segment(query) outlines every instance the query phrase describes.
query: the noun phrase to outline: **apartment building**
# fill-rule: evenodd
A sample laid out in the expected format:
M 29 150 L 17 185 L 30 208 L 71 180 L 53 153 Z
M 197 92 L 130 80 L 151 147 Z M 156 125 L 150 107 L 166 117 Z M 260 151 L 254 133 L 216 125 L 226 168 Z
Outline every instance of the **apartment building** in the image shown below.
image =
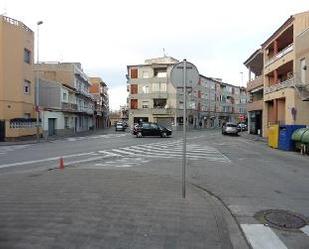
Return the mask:
M 33 71 L 34 55 L 33 56 L 34 46 L 34 32 L 23 23 L 14 19 L 0 15 L 0 89 L 0 141 L 9 140 L 13 140 L 22 137 L 34 136 L 36 133 L 35 123 L 36 125 L 34 102 L 34 87 L 35 83 Z
M 258 49 L 243 63 L 247 67 L 249 71 L 247 87 L 248 96 L 249 100 L 247 105 L 248 117 L 248 132 L 251 134 L 259 135 L 261 136 L 263 132 L 263 107 L 264 103 L 263 99 L 264 93 L 263 70 L 264 66 L 263 52 L 262 49 Z
M 105 82 L 99 77 L 90 77 L 89 79 L 92 85 L 90 87 L 89 91 L 93 96 L 95 100 L 95 124 L 97 129 L 109 127 L 109 116 L 108 118 L 109 110 L 109 105 L 108 88 Z
M 309 27 L 309 11 L 293 15 L 289 18 L 262 44 L 262 48 L 264 59 L 263 71 L 264 83 L 264 97 L 263 120 L 263 135 L 267 137 L 267 127 L 272 124 L 301 124 L 309 125 L 309 109 L 308 83 L 307 73 L 308 55 L 308 51 L 309 43 L 307 31 Z
M 40 101 L 42 101 L 38 104 L 44 108 L 42 115 L 44 130 L 44 134 L 51 136 L 65 133 L 86 131 L 94 128 L 94 98 L 89 92 L 89 88 L 91 85 L 87 75 L 83 71 L 80 63 L 43 62 L 35 65 L 35 72 L 40 79 L 40 86 L 43 88 L 39 90 L 40 94 Z M 48 99 L 48 101 L 43 101 L 44 97 Z M 50 90 L 54 88 L 53 92 Z
M 127 78 L 129 97 L 128 96 L 129 116 L 129 122 L 131 125 L 140 121 L 145 121 L 156 122 L 170 126 L 176 126 L 183 125 L 183 88 L 175 88 L 169 81 L 170 72 L 174 64 L 178 63 L 178 60 L 168 56 L 146 60 L 144 64 L 134 65 L 127 66 L 128 72 Z M 192 89 L 188 89 L 187 98 L 187 121 L 189 127 L 199 127 L 203 128 L 220 127 L 223 122 L 232 121 L 236 122 L 246 118 L 246 105 L 247 97 L 245 88 L 243 88 L 228 84 L 216 79 L 200 75 L 200 79 L 197 85 Z
M 178 117 L 176 105 L 177 100 L 176 97 L 176 90 L 170 82 L 168 77 L 173 66 L 173 65 L 179 61 L 171 57 L 162 57 L 145 60 L 145 64 L 131 65 L 127 66 L 127 89 L 129 93 L 128 101 L 129 111 L 129 124 L 137 123 L 141 121 L 145 121 L 163 123 L 169 125 L 175 124 Z
M 220 82 L 220 89 L 217 93 L 219 98 L 219 110 L 217 110 L 218 114 L 219 126 L 222 126 L 222 122 L 232 122 L 236 123 L 241 122 L 246 122 L 247 118 L 247 109 L 246 111 L 247 97 L 246 88 L 229 84 L 228 83 Z
M 203 75 L 200 75 L 200 80 L 196 88 L 197 94 L 197 101 L 198 119 L 199 127 L 205 128 L 209 128 L 219 126 L 219 118 L 217 110 L 219 109 L 219 98 L 217 98 L 219 91 L 216 90 L 220 87 L 220 83 L 212 78 L 207 77 Z

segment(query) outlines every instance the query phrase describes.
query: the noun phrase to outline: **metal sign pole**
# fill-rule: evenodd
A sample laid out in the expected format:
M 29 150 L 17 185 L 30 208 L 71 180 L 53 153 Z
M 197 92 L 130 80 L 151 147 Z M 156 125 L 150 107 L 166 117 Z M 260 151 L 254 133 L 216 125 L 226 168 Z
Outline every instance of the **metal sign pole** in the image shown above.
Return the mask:
M 187 109 L 186 102 L 186 97 L 187 93 L 186 88 L 186 69 L 187 71 L 186 64 L 186 59 L 184 59 L 183 78 L 183 87 L 184 91 L 183 98 L 183 105 L 184 103 L 183 110 L 183 150 L 182 175 L 182 197 L 185 198 L 186 196 L 186 122 L 186 107 Z

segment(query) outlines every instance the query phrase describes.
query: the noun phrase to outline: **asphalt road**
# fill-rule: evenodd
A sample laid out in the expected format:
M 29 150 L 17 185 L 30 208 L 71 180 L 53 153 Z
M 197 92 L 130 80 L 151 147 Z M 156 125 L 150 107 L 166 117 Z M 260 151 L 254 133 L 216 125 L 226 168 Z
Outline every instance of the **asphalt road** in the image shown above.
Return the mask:
M 260 225 L 266 221 L 256 217 L 259 212 L 267 210 L 284 210 L 299 214 L 302 219 L 308 222 L 309 212 L 309 156 L 302 156 L 295 152 L 285 152 L 269 148 L 265 143 L 252 141 L 242 137 L 224 136 L 218 130 L 188 131 L 188 155 L 187 182 L 189 199 L 193 187 L 205 192 L 208 196 L 213 196 L 216 206 L 219 202 L 224 209 L 231 213 L 242 233 L 254 249 L 263 248 L 289 248 L 302 249 L 309 248 L 309 233 L 308 224 L 300 229 L 282 229 Z M 71 138 L 31 145 L 11 146 L 0 146 L 0 175 L 8 179 L 19 173 L 31 173 L 58 167 L 60 157 L 64 158 L 65 165 L 76 170 L 102 170 L 108 172 L 124 172 L 125 174 L 150 175 L 161 178 L 167 177 L 179 184 L 179 193 L 181 186 L 181 163 L 182 155 L 181 132 L 173 134 L 172 138 L 145 138 L 137 139 L 128 133 L 110 132 L 110 134 L 76 138 Z M 229 234 L 233 244 L 237 244 L 237 235 Z M 218 238 L 225 238 L 219 231 Z M 222 230 L 224 226 L 219 226 Z M 224 219 L 228 217 L 223 215 Z

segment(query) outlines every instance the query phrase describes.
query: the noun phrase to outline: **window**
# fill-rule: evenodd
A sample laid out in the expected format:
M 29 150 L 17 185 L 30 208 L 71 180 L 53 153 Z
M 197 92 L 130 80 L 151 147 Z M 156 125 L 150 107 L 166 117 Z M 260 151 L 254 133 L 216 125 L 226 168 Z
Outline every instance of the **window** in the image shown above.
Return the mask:
M 157 124 L 152 124 L 151 122 L 150 127 L 152 129 L 158 129 L 159 128 Z
M 31 83 L 30 81 L 26 80 L 24 80 L 24 94 L 26 94 L 30 95 Z
M 149 101 L 142 101 L 142 108 L 148 108 L 149 106 Z
M 137 84 L 131 84 L 131 94 L 137 94 L 138 92 Z
M 154 71 L 154 77 L 162 78 L 166 78 L 167 76 L 167 68 L 155 68 Z
M 63 92 L 63 102 L 68 102 L 68 96 L 67 92 Z
M 69 128 L 69 118 L 68 117 L 64 117 L 65 128 Z
M 167 103 L 167 99 L 153 99 L 153 104 L 154 108 L 165 108 L 165 107 Z
M 133 79 L 138 78 L 138 70 L 136 67 L 135 69 L 131 69 L 131 78 Z
M 152 87 L 153 92 L 159 92 L 160 88 L 160 87 L 159 83 L 154 83 L 153 82 Z
M 142 89 L 143 93 L 149 93 L 149 86 L 147 85 L 145 86 L 143 86 Z
M 144 78 L 149 78 L 149 72 L 147 71 L 143 71 L 142 76 Z
M 30 64 L 31 62 L 31 51 L 25 48 L 24 51 L 24 62 Z
M 306 80 L 306 68 L 307 70 L 305 58 L 304 58 L 300 60 L 300 70 L 301 76 L 300 74 L 301 82 L 302 83 L 304 84 Z
M 136 99 L 131 99 L 131 109 L 138 109 L 138 100 Z
M 162 92 L 166 92 L 167 90 L 167 84 L 165 83 L 161 83 L 160 88 L 161 93 Z

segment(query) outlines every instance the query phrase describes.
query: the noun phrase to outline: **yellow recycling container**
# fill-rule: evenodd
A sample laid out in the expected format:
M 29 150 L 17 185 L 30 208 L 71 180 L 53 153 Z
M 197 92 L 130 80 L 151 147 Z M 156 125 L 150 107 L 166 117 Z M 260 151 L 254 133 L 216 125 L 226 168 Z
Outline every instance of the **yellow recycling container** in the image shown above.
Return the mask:
M 279 138 L 279 125 L 277 124 L 273 125 L 270 125 L 268 129 L 268 143 L 269 147 L 276 148 L 278 148 Z

